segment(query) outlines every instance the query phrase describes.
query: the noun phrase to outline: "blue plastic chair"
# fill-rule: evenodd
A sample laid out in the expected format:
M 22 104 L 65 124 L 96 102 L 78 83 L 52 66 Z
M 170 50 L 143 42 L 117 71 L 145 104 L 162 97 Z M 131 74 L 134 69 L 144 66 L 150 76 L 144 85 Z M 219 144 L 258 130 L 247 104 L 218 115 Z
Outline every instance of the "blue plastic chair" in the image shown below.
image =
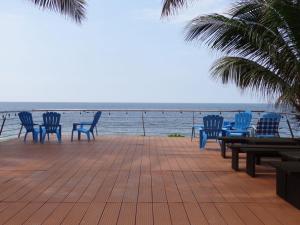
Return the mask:
M 217 140 L 217 139 L 222 133 L 223 122 L 224 118 L 222 116 L 214 115 L 210 115 L 203 117 L 203 126 L 199 128 L 199 145 L 200 149 L 206 148 L 205 147 L 206 144 L 208 139 L 213 139 Z
M 273 112 L 268 112 L 270 113 L 266 113 L 262 115 L 262 118 L 268 118 L 272 119 L 279 120 L 279 123 L 282 117 L 281 114 Z
M 72 135 L 71 136 L 71 141 L 73 141 L 73 137 L 74 131 L 77 131 L 78 133 L 78 140 L 82 139 L 81 138 L 81 133 L 87 134 L 86 135 L 89 142 L 90 140 L 90 133 L 95 141 L 94 129 L 95 129 L 98 122 L 100 118 L 102 113 L 101 111 L 97 111 L 94 116 L 94 118 L 92 122 L 87 122 L 73 123 Z M 89 128 L 85 128 L 84 126 L 90 126 Z
M 26 131 L 24 138 L 24 142 L 26 142 L 26 140 L 28 133 L 32 133 L 34 142 L 37 143 L 38 141 L 39 129 L 34 127 L 38 125 L 33 122 L 32 114 L 29 112 L 24 111 L 19 113 L 18 114 L 19 118 L 21 122 L 21 126 L 24 127 L 25 127 Z
M 276 113 L 270 112 L 272 113 L 267 113 L 262 116 L 259 120 L 255 129 L 255 136 L 258 137 L 266 138 L 271 137 L 279 137 L 279 127 L 280 121 L 282 116 L 278 113 Z
M 250 112 L 241 112 L 236 114 L 235 115 L 235 121 L 231 124 L 229 126 L 225 126 L 224 128 L 226 137 L 227 136 L 249 136 L 250 133 L 249 130 L 252 118 L 252 113 Z
M 56 134 L 59 143 L 60 141 L 61 143 L 61 127 L 60 120 L 61 116 L 59 113 L 53 112 L 48 112 L 43 114 L 43 125 L 40 126 L 40 140 L 43 144 L 45 141 L 46 134 L 48 137 L 48 141 L 49 139 L 49 134 Z

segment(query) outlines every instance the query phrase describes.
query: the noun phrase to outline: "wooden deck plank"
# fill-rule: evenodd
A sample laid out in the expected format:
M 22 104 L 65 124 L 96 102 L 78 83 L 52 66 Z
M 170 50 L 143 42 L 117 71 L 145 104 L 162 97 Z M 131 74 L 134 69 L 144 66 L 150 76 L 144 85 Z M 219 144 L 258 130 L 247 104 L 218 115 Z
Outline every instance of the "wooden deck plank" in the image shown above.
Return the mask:
M 293 209 L 288 208 L 281 205 L 279 205 L 267 203 L 268 204 L 259 204 L 267 211 L 278 221 L 282 224 L 287 225 L 295 225 L 300 224 L 300 221 L 299 210 L 293 208 Z
M 30 203 L 18 213 L 12 218 L 8 221 L 7 220 L 6 224 L 13 225 L 17 225 L 22 224 L 34 213 L 44 204 L 41 203 Z
M 182 202 L 182 201 L 177 185 L 173 176 L 172 172 L 164 172 L 163 175 L 164 182 L 165 184 L 166 194 L 168 202 Z
M 137 205 L 136 220 L 136 224 L 151 225 L 153 225 L 153 216 L 152 203 L 138 203 Z
M 131 174 L 130 172 L 129 177 L 127 183 L 126 188 L 123 199 L 124 202 L 137 202 L 138 196 L 139 185 L 140 171 L 131 171 Z
M 39 225 L 37 224 L 42 224 L 46 219 L 55 209 L 58 205 L 58 203 L 45 203 L 42 207 L 37 210 L 24 224 L 25 225 L 30 225 L 34 224 Z
M 190 225 L 190 223 L 184 207 L 182 203 L 169 203 L 169 207 L 172 223 L 174 225 Z
M 188 203 L 184 203 L 184 206 L 189 219 L 191 225 L 208 225 L 208 223 L 201 209 L 198 204 L 199 203 L 186 202 Z
M 73 206 L 73 207 L 66 216 L 61 224 L 64 225 L 76 225 L 80 224 L 81 221 L 86 211 L 89 206 L 89 204 L 87 203 L 78 203 Z
M 147 137 L 110 137 L 103 136 L 94 141 L 76 141 L 72 142 L 64 141 L 61 145 L 54 142 L 48 142 L 43 145 L 26 143 L 16 140 L 0 143 L 0 224 L 68 224 L 142 225 L 146 224 L 157 225 L 203 225 L 211 224 L 292 225 L 300 224 L 300 211 L 277 196 L 275 190 L 275 171 L 262 165 L 258 168 L 261 172 L 265 170 L 269 173 L 261 174 L 254 179 L 246 175 L 243 171 L 235 172 L 231 170 L 231 160 L 221 158 L 217 149 L 218 145 L 212 141 L 207 144 L 208 148 L 199 152 L 197 140 L 192 142 L 187 138 Z
M 95 197 L 94 201 L 99 202 L 107 202 L 110 195 L 113 189 L 118 176 L 118 172 L 116 171 L 112 171 L 107 174 L 103 184 L 99 190 L 98 191 Z
M 128 181 L 129 173 L 129 171 L 121 171 L 119 174 L 115 184 L 111 193 L 109 197 L 108 202 L 122 202 L 123 200 L 124 195 L 126 190 L 126 186 Z
M 206 218 L 209 224 L 214 225 L 223 225 L 227 224 L 224 219 L 219 212 L 213 203 L 200 203 L 200 207 Z
M 138 198 L 138 202 L 152 202 L 152 187 L 151 183 L 152 181 L 150 171 L 148 172 L 142 172 L 140 176 L 139 191 Z
M 120 213 L 119 216 L 117 225 L 135 225 L 136 213 L 136 207 L 137 209 L 136 203 L 123 203 L 121 207 Z
M 102 215 L 103 211 L 105 207 L 105 203 L 92 203 L 87 210 L 87 211 L 80 224 L 83 225 L 97 225 Z
M 169 209 L 168 204 L 166 203 L 153 203 L 153 211 L 154 225 L 172 225 Z
M 61 224 L 61 223 L 66 216 L 72 208 L 75 205 L 72 203 L 60 203 L 58 207 L 53 211 L 51 215 L 49 215 L 45 221 L 44 220 L 43 225 L 57 225 Z
M 269 225 L 280 225 L 281 223 L 271 214 L 261 206 L 259 204 L 255 203 L 248 203 L 247 206 L 252 212 L 253 213 L 264 223 L 262 224 Z
M 231 204 L 232 207 L 236 212 L 245 224 L 250 225 L 263 225 L 262 221 L 247 207 L 244 204 L 240 203 L 233 204 L 235 203 Z
M 4 224 L 6 222 L 14 216 L 20 211 L 28 204 L 24 203 L 21 203 L 15 202 L 17 203 L 9 203 L 7 207 L 0 213 L 0 224 Z
M 162 173 L 160 172 L 153 171 L 152 174 L 152 194 L 153 202 L 158 202 L 162 203 L 163 202 L 167 202 L 166 192 L 165 190 L 164 181 L 162 175 Z
M 184 202 L 197 202 L 195 197 L 192 191 L 192 190 L 186 180 L 182 173 L 183 172 L 175 171 L 174 170 L 173 174 L 176 183 L 182 200 Z
M 216 207 L 219 211 L 222 217 L 223 217 L 227 224 L 234 225 L 243 225 L 245 224 L 240 218 L 237 214 L 231 207 L 229 204 L 225 203 L 215 203 Z
M 100 220 L 98 224 L 99 225 L 113 225 L 117 224 L 117 221 L 118 219 L 121 206 L 121 204 L 119 203 L 107 203 L 105 207 L 104 211 Z

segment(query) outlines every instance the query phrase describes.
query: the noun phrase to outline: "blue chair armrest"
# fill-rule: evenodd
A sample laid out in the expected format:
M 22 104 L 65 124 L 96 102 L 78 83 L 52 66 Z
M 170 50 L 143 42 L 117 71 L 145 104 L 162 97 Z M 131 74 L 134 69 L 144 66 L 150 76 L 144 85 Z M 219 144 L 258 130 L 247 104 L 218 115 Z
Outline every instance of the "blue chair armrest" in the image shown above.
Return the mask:
M 92 122 L 81 122 L 78 124 L 83 125 L 92 125 Z
M 199 131 L 203 131 L 204 130 L 204 126 L 201 125 L 197 127 Z

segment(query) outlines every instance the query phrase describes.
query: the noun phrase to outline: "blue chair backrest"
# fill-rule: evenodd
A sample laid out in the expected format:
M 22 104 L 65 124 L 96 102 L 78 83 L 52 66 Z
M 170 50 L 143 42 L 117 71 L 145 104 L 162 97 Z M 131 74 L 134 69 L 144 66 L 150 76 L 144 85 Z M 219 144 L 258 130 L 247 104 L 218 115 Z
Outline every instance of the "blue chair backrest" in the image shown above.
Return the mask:
M 94 129 L 98 122 L 101 116 L 102 112 L 101 111 L 97 111 L 94 116 L 94 118 L 92 124 L 90 128 L 91 131 Z
M 252 113 L 250 112 L 241 112 L 236 114 L 235 115 L 235 121 L 234 128 L 240 130 L 244 130 L 248 129 L 251 123 L 252 117 Z
M 204 129 L 207 135 L 207 138 L 217 138 L 220 134 L 222 132 L 223 122 L 224 118 L 222 116 L 214 115 L 210 115 L 203 117 Z
M 43 114 L 43 120 L 45 128 L 47 133 L 56 133 L 58 127 L 60 123 L 61 114 L 54 112 L 48 112 Z
M 280 122 L 282 116 L 278 113 L 272 112 L 268 113 L 263 114 L 262 118 L 268 118 L 278 120 Z
M 279 119 L 275 117 L 271 118 L 267 118 L 261 117 L 263 118 L 260 118 L 257 124 L 256 131 L 256 135 L 261 136 L 279 136 L 279 125 L 280 121 Z
M 24 126 L 27 132 L 32 132 L 34 129 L 34 125 L 32 115 L 30 112 L 23 111 L 23 112 L 18 113 L 18 115 L 22 125 Z

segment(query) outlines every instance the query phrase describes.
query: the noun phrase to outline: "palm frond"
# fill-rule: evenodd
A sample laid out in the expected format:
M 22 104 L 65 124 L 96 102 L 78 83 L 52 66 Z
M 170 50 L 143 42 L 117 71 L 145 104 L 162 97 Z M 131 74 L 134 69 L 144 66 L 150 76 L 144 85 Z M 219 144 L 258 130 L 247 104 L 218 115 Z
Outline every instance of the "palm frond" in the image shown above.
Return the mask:
M 283 21 L 285 21 L 286 26 L 288 31 L 289 31 L 288 36 L 289 40 L 288 40 L 291 45 L 291 46 L 298 56 L 300 59 L 300 25 L 299 21 L 300 9 L 300 0 L 272 0 L 271 3 L 272 7 L 276 10 L 281 17 Z M 271 23 L 272 21 L 272 17 L 270 21 Z
M 84 18 L 85 18 L 85 14 L 86 0 L 29 0 L 39 7 L 44 9 L 48 9 L 59 12 L 59 13 L 70 16 L 70 17 L 76 21 L 76 22 L 81 23 Z
M 227 55 L 237 55 L 241 57 L 250 59 L 255 61 L 262 65 L 272 68 L 272 70 L 289 78 L 292 78 L 292 75 L 298 70 L 294 66 L 297 61 L 295 56 L 283 39 L 279 36 L 277 31 L 270 30 L 270 29 L 262 24 L 244 21 L 237 18 L 232 18 L 217 14 L 213 14 L 206 16 L 200 16 L 189 23 L 187 27 L 186 40 L 191 41 L 198 40 L 205 43 L 211 48 L 222 52 Z
M 175 12 L 176 12 L 177 9 L 183 7 L 187 5 L 188 1 L 189 0 L 164 0 L 162 12 L 162 16 L 168 16 Z
M 276 98 L 276 96 L 279 96 L 282 91 L 290 88 L 290 85 L 277 74 L 273 72 L 269 69 L 251 60 L 239 57 L 223 57 L 215 62 L 211 68 L 212 76 L 215 79 L 221 80 L 223 84 L 228 84 L 226 83 L 232 82 L 238 87 L 242 90 L 248 90 L 260 92 L 264 97 L 269 96 Z
M 298 85 L 289 88 L 283 91 L 276 101 L 276 105 L 279 106 L 286 108 L 289 108 L 294 107 L 299 113 L 300 111 L 300 86 Z
M 213 14 L 204 16 L 200 16 L 192 20 L 186 27 L 186 40 L 202 42 L 212 49 L 220 52 L 226 55 L 214 63 L 211 69 L 212 77 L 220 80 L 224 83 L 232 82 L 242 90 L 248 90 L 259 93 L 265 97 L 273 98 L 278 104 L 293 105 L 300 113 L 300 25 L 299 21 L 300 9 L 300 0 L 238 0 L 226 14 Z M 188 0 L 164 0 L 163 15 L 168 15 L 174 12 L 176 9 L 187 5 Z
M 294 47 L 292 45 L 298 42 L 300 43 L 300 23 L 296 21 L 300 13 L 300 5 L 295 5 L 295 1 L 296 2 L 300 3 L 300 0 L 240 0 L 235 3 L 230 11 L 231 16 L 248 22 L 253 21 L 262 24 L 266 27 L 277 32 L 282 32 L 281 34 L 284 39 L 297 57 L 300 58 L 300 52 L 297 50 L 300 46 Z

